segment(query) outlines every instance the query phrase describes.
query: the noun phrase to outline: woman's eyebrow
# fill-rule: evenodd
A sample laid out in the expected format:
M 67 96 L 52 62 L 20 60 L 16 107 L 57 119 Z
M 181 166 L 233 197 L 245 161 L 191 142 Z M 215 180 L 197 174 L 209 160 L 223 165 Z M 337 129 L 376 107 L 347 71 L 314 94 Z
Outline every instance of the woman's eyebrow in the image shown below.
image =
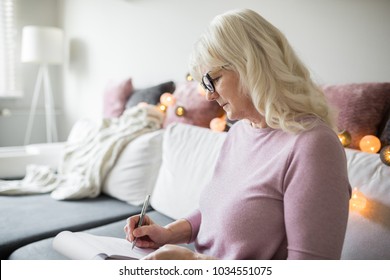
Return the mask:
M 220 74 L 218 73 L 220 72 L 224 69 L 214 69 L 216 70 L 211 70 L 209 73 L 209 74 L 212 79 L 215 79 L 219 76 L 216 74 Z

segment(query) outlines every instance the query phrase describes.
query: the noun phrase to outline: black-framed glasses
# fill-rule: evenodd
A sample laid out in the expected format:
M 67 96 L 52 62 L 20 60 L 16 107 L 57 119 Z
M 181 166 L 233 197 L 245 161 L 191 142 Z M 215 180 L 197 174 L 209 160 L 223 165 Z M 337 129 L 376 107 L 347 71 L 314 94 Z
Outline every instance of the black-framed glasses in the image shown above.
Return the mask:
M 209 73 L 214 71 L 210 71 L 203 75 L 202 79 L 201 84 L 205 90 L 209 91 L 211 93 L 215 92 L 214 80 L 216 79 L 211 78 L 210 74 Z M 227 69 L 225 68 L 231 64 L 227 64 L 219 67 L 222 69 Z
M 210 71 L 203 75 L 202 79 L 202 83 L 203 88 L 211 93 L 212 93 L 216 90 L 215 89 L 214 85 L 213 80 L 209 74 L 212 71 Z

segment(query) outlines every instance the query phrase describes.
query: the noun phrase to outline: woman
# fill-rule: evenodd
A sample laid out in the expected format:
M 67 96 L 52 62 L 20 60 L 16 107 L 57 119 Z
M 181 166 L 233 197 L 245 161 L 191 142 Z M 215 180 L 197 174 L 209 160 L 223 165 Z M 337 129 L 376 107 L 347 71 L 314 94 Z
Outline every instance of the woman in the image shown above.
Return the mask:
M 139 216 L 130 217 L 125 228 L 128 240 L 132 242 L 137 237 L 136 247 L 160 248 L 145 259 L 340 259 L 347 223 L 350 192 L 344 151 L 335 132 L 330 110 L 322 93 L 312 81 L 308 71 L 300 61 L 281 32 L 254 11 L 245 9 L 226 13 L 216 17 L 194 48 L 190 63 L 191 73 L 207 90 L 207 100 L 218 102 L 231 120 L 240 120 L 230 130 L 221 150 L 211 182 L 205 188 L 201 197 L 199 209 L 188 217 L 176 221 L 164 227 L 157 225 L 147 216 L 143 227 L 135 228 Z M 176 245 L 163 245 L 190 242 L 195 242 L 196 252 Z

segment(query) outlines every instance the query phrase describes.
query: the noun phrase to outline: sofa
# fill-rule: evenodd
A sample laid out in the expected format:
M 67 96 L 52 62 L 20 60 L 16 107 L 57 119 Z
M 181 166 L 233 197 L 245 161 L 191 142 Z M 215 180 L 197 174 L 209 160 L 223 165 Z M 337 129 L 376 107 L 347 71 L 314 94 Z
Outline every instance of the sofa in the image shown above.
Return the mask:
M 140 213 L 143 199 L 147 194 L 151 194 L 151 204 L 147 213 L 156 222 L 163 225 L 186 215 L 196 209 L 202 189 L 210 178 L 221 146 L 228 132 L 216 132 L 202 126 L 187 113 L 186 118 L 169 121 L 169 110 L 162 128 L 142 135 L 130 142 L 122 151 L 103 182 L 100 195 L 94 198 L 62 201 L 53 199 L 49 193 L 43 194 L 12 196 L 0 196 L 0 205 L 2 212 L 0 219 L 0 259 L 66 259 L 52 248 L 52 242 L 56 234 L 64 230 L 89 232 L 94 234 L 124 238 L 123 228 L 128 217 Z M 355 147 L 349 148 L 345 148 L 348 165 L 348 175 L 355 195 L 351 200 L 351 206 L 344 246 L 341 259 L 390 259 L 390 167 L 381 161 L 379 154 L 362 152 Z M 180 94 L 175 92 L 178 104 L 187 104 L 189 113 L 194 102 L 187 103 L 179 98 Z M 57 145 L 55 149 L 50 149 L 53 157 L 57 157 L 62 145 Z M 388 119 L 388 106 L 379 117 Z M 193 82 L 180 92 L 195 88 Z M 327 87 L 333 93 L 340 89 Z M 382 123 L 383 119 L 375 125 L 383 127 Z M 349 124 L 344 115 L 345 127 Z M 203 109 L 210 105 L 198 105 Z M 215 111 L 215 117 L 221 112 Z

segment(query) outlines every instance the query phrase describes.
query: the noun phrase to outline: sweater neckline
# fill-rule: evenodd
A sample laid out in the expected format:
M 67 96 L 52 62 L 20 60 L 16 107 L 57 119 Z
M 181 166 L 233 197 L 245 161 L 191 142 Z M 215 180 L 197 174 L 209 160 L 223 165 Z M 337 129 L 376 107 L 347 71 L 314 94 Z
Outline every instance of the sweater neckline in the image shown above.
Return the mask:
M 263 128 L 253 127 L 250 121 L 248 120 L 243 120 L 242 123 L 246 130 L 252 133 L 259 134 L 267 134 L 275 130 L 276 129 L 274 129 L 270 127 Z

